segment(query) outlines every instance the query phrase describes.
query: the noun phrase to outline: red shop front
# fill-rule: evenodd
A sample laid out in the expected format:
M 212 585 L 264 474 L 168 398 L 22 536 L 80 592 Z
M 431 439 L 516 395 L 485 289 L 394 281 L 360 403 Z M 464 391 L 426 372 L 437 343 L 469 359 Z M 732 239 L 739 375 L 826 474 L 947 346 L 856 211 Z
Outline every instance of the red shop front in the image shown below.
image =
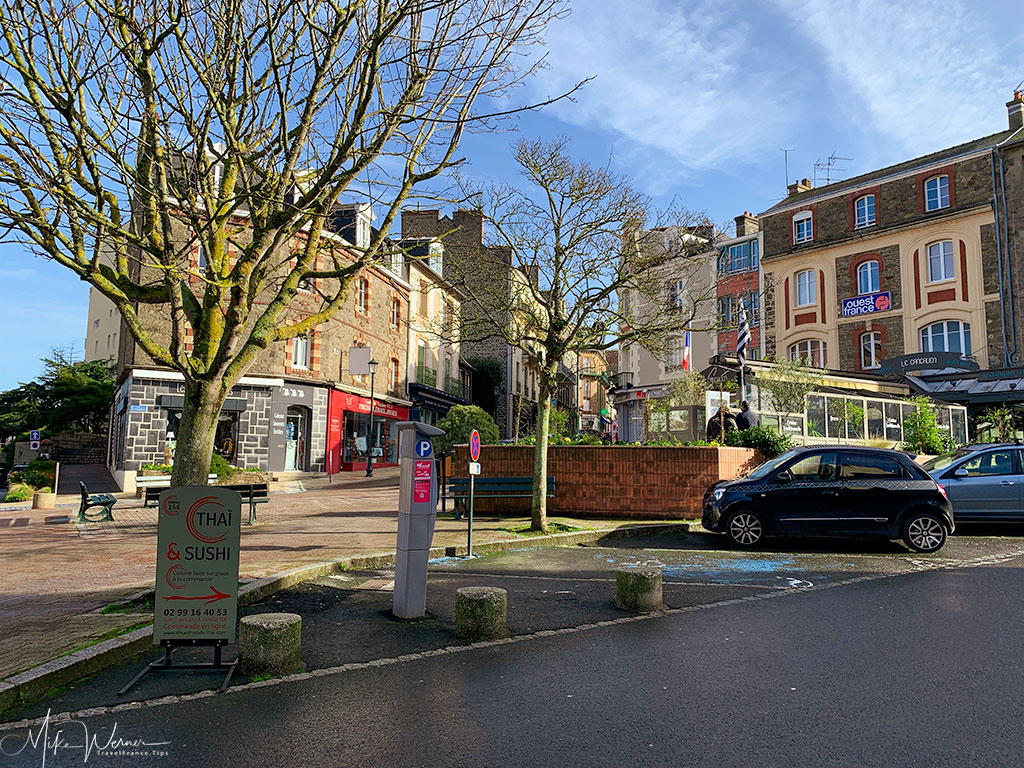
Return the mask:
M 329 473 L 366 469 L 368 450 L 372 451 L 374 466 L 397 466 L 398 435 L 397 424 L 409 419 L 409 409 L 386 401 L 374 400 L 374 415 L 371 435 L 370 399 L 338 390 L 331 390 L 329 394 L 327 444 L 327 469 Z

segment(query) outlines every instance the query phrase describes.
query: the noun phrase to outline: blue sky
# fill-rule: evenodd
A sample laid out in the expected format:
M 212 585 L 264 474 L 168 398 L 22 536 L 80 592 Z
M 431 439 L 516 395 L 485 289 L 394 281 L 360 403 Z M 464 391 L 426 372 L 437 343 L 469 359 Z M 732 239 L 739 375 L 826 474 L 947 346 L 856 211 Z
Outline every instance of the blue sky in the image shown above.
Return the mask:
M 850 158 L 840 179 L 1006 128 L 1005 103 L 1024 76 L 1024 32 L 1017 2 L 953 0 L 938 4 L 930 0 L 788 0 L 688 2 L 681 0 L 577 0 L 572 14 L 549 29 L 547 67 L 515 95 L 516 101 L 545 99 L 586 78 L 595 78 L 571 102 L 564 101 L 506 127 L 530 137 L 571 136 L 575 154 L 628 175 L 661 206 L 675 200 L 724 224 L 745 210 L 762 212 L 786 192 L 782 148 L 790 148 L 790 179 L 813 175 L 813 163 L 833 153 Z M 63 268 L 34 257 L 17 246 L 0 244 L 0 317 L 2 360 L 0 390 L 40 374 L 39 358 L 55 346 L 73 345 L 80 351 L 84 342 L 88 287 Z M 470 135 L 463 144 L 469 175 L 478 180 L 516 180 L 507 147 L 517 134 Z

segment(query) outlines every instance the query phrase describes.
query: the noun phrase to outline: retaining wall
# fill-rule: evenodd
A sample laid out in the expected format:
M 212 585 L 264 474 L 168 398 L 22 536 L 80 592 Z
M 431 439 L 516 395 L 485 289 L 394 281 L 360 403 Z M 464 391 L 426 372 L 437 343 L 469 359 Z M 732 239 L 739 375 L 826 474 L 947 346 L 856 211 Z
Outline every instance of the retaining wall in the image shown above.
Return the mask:
M 585 517 L 613 515 L 639 519 L 682 519 L 700 517 L 703 493 L 713 483 L 745 474 L 764 461 L 753 449 L 721 447 L 557 446 L 548 449 L 548 475 L 554 477 L 555 493 L 548 501 L 548 514 Z M 481 450 L 481 477 L 520 477 L 533 476 L 533 446 L 483 446 Z M 475 510 L 481 512 L 529 513 L 530 499 L 481 499 L 476 499 Z M 457 446 L 452 462 L 452 476 L 467 476 L 468 446 Z

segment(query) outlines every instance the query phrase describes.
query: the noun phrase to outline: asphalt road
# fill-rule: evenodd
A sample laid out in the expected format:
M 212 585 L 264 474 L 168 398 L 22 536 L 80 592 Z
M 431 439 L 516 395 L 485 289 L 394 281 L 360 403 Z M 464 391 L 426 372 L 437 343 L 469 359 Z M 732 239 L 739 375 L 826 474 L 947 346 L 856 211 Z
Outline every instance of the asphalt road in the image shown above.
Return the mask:
M 922 563 L 881 550 L 852 557 L 900 561 L 900 568 L 859 568 L 832 574 L 808 588 L 737 590 L 737 599 L 687 606 L 656 618 L 522 637 L 516 642 L 350 669 L 328 669 L 320 676 L 235 689 L 227 695 L 183 700 L 96 716 L 60 726 L 65 744 L 81 743 L 85 732 L 104 745 L 115 725 L 117 738 L 163 743 L 155 756 L 89 754 L 89 765 L 246 766 L 710 766 L 1018 766 L 1024 753 L 1024 661 L 1024 607 L 1018 598 L 1024 579 L 1024 543 L 1018 539 L 991 556 L 992 547 L 966 545 L 957 558 Z M 41 750 L 27 742 L 28 729 L 2 730 L 0 766 L 41 766 Z M 48 752 L 45 766 L 82 765 L 84 750 L 62 747 Z M 571 551 L 573 557 L 592 557 L 600 552 Z M 48 734 L 52 744 L 59 726 L 51 723 Z

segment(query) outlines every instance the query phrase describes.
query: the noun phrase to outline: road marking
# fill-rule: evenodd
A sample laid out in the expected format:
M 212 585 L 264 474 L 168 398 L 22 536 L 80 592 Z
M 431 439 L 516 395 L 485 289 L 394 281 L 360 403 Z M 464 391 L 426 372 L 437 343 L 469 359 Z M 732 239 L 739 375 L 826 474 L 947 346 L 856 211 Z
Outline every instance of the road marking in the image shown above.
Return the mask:
M 657 620 L 661 618 L 747 603 L 821 591 L 867 582 L 891 579 L 921 573 L 917 570 L 865 575 L 805 588 L 787 588 L 697 605 L 669 609 L 655 613 L 628 616 L 565 628 L 546 630 L 490 641 L 483 641 L 368 661 L 351 663 L 230 687 L 222 695 L 229 695 L 254 689 L 338 675 L 351 672 L 485 649 L 633 623 Z M 200 692 L 66 712 L 48 716 L 50 723 L 55 724 L 68 721 L 198 700 L 218 695 L 214 689 Z M 1008 553 L 966 560 L 950 560 L 936 563 L 926 570 L 951 570 L 959 568 L 972 568 L 999 564 L 1024 556 L 1024 547 Z M 0 724 L 0 732 L 40 726 L 47 720 L 47 716 Z

